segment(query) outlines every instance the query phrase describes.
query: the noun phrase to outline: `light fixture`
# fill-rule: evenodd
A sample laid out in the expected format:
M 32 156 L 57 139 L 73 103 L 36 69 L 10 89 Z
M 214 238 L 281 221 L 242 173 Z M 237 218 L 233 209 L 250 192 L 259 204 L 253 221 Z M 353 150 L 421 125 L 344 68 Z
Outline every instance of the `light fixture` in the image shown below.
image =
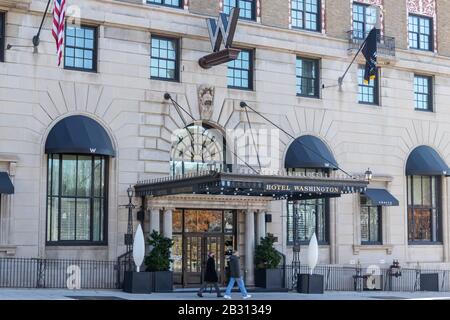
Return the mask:
M 133 196 L 133 189 L 131 185 L 130 185 L 128 189 L 127 190 L 127 194 L 129 198 L 132 198 Z
M 371 170 L 370 169 L 369 167 L 368 169 L 365 173 L 365 178 L 369 183 L 372 179 L 373 177 L 373 174 Z

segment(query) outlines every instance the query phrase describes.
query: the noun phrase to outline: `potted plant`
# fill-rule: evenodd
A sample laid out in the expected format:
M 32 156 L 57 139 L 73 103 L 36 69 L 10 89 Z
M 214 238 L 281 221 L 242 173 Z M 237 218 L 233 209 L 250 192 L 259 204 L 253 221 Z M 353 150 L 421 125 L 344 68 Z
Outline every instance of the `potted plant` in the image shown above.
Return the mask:
M 173 240 L 165 237 L 157 231 L 154 231 L 149 237 L 147 241 L 151 248 L 151 250 L 145 258 L 146 271 L 151 272 L 152 274 L 153 292 L 169 292 L 173 290 L 173 274 L 170 270 L 170 266 L 173 261 L 171 258 L 171 249 L 173 245 Z
M 260 244 L 256 246 L 255 251 L 255 264 L 256 268 L 255 273 L 255 286 L 264 288 L 269 289 L 280 289 L 284 288 L 283 279 L 283 270 L 278 267 L 282 257 L 277 250 L 273 246 L 276 240 L 274 236 L 270 234 L 264 238 L 261 237 Z

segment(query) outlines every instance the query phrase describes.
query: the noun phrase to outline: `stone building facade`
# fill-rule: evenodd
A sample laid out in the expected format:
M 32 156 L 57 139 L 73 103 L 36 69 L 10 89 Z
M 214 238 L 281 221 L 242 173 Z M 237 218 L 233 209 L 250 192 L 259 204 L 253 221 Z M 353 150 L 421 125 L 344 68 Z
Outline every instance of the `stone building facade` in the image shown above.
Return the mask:
M 212 112 L 206 124 L 224 130 L 248 127 L 246 116 L 238 104 L 244 101 L 295 137 L 310 136 L 318 138 L 330 151 L 341 168 L 353 175 L 363 175 L 368 167 L 374 173 L 369 187 L 386 190 L 399 201 L 399 206 L 380 206 L 376 225 L 378 232 L 372 244 L 361 218 L 362 197 L 357 193 L 329 200 L 325 206 L 325 237 L 320 246 L 320 263 L 343 265 L 354 263 L 389 265 L 396 258 L 404 265 L 417 263 L 444 266 L 450 263 L 450 217 L 447 182 L 444 172 L 431 182 L 430 197 L 438 197 L 433 204 L 416 213 L 413 205 L 410 212 L 420 224 L 433 224 L 430 237 L 421 229 L 413 236 L 408 228 L 408 193 L 406 169 L 409 156 L 419 146 L 430 146 L 445 162 L 450 163 L 450 111 L 446 108 L 450 83 L 449 0 L 338 0 L 304 1 L 317 3 L 316 17 L 319 21 L 315 31 L 296 27 L 292 13 L 302 1 L 274 0 L 240 1 L 252 3 L 253 19 L 239 19 L 234 46 L 252 51 L 251 90 L 230 88 L 226 63 L 206 70 L 198 65 L 198 59 L 212 52 L 205 18 L 216 18 L 233 0 L 183 0 L 178 8 L 135 0 L 92 0 L 68 1 L 68 15 L 81 15 L 75 21 L 96 29 L 95 72 L 84 72 L 56 64 L 55 44 L 51 34 L 51 18 L 45 20 L 37 53 L 29 46 L 38 29 L 47 0 L 0 0 L 0 12 L 4 21 L 4 61 L 0 63 L 0 171 L 8 172 L 15 190 L 13 195 L 1 194 L 0 221 L 0 256 L 65 258 L 113 260 L 125 252 L 123 236 L 127 231 L 127 188 L 139 181 L 165 177 L 170 174 L 173 132 L 185 126 L 174 106 L 163 98 L 166 91 L 196 119 L 201 120 L 198 91 L 204 85 L 214 88 Z M 104 243 L 70 244 L 48 241 L 49 156 L 46 152 L 46 143 L 51 130 L 61 121 L 77 114 L 96 121 L 108 135 L 115 153 L 106 163 L 107 191 Z M 252 276 L 250 250 L 258 239 L 254 234 L 271 233 L 277 237 L 277 249 L 286 255 L 289 264 L 292 259 L 292 243 L 288 240 L 288 201 L 188 195 L 167 199 L 134 199 L 138 209 L 145 202 L 144 231 L 159 230 L 170 236 L 175 233 L 174 212 L 187 209 L 235 210 L 237 242 L 234 247 L 242 252 L 248 277 Z M 379 55 L 378 103 L 359 103 L 361 91 L 358 67 L 365 62 L 361 56 L 351 68 L 340 88 L 337 84 L 356 51 L 354 34 L 359 4 L 380 7 L 383 44 L 395 42 Z M 151 40 L 154 36 L 176 40 L 179 47 L 177 52 L 178 76 L 173 82 L 151 77 Z M 298 58 L 317 60 L 316 98 L 297 94 Z M 430 23 L 426 48 L 413 48 L 408 30 L 412 15 Z M 418 109 L 417 75 L 428 79 L 429 91 L 421 94 L 432 96 L 428 113 Z M 293 139 L 280 132 L 277 158 L 282 168 Z M 271 127 L 262 118 L 250 112 L 250 121 L 254 129 Z M 315 222 L 303 222 L 318 224 L 317 209 L 306 209 Z M 370 14 L 364 13 L 363 26 L 369 25 Z M 301 251 L 301 260 L 306 258 L 306 241 Z M 272 216 L 271 222 L 262 223 L 266 213 Z M 428 182 L 421 182 L 423 199 Z M 410 241 L 420 236 L 423 241 Z M 369 239 L 364 243 L 362 233 Z

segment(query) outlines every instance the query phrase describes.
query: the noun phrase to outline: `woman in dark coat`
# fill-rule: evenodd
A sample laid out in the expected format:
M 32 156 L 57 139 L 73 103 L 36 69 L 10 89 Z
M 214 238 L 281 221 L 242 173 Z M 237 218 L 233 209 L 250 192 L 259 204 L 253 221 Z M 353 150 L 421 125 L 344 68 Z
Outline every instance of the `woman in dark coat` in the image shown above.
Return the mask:
M 206 264 L 206 268 L 204 276 L 204 281 L 202 286 L 197 294 L 199 297 L 203 297 L 202 293 L 206 288 L 209 284 L 214 285 L 216 292 L 218 297 L 222 297 L 218 284 L 218 276 L 215 267 L 214 253 L 210 252 L 208 255 L 208 259 Z

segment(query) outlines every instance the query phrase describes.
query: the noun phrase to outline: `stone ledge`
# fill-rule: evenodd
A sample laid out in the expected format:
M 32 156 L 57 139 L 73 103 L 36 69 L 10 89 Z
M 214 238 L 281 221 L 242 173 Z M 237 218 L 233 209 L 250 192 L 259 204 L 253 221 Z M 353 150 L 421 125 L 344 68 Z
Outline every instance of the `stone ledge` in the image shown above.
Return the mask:
M 0 6 L 2 6 L 14 8 L 14 7 L 24 9 L 28 9 L 32 1 L 33 0 L 0 0 Z
M 391 245 L 353 245 L 353 254 L 355 255 L 359 255 L 360 253 L 360 251 L 386 251 L 387 255 L 392 255 L 393 246 Z
M 16 250 L 17 246 L 7 245 L 0 245 L 0 254 L 4 253 L 7 256 L 15 256 L 16 252 Z

